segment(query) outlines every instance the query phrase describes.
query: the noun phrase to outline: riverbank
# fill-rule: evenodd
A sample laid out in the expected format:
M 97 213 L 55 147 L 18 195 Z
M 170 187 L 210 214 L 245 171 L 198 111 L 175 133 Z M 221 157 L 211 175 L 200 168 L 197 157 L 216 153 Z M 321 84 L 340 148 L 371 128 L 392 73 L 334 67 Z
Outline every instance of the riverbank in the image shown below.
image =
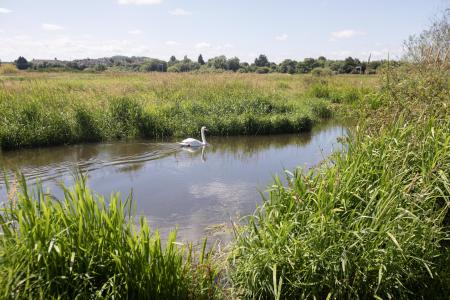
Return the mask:
M 385 75 L 383 88 L 373 96 L 374 101 L 360 102 L 357 110 L 346 110 L 341 113 L 358 114 L 360 122 L 344 144 L 347 150 L 332 156 L 325 167 L 314 170 L 307 175 L 297 172 L 288 177 L 288 185 L 275 181 L 271 194 L 246 225 L 236 228 L 236 240 L 231 254 L 229 272 L 236 298 L 325 299 L 408 299 L 412 298 L 445 299 L 450 292 L 450 250 L 448 242 L 450 238 L 450 179 L 449 94 L 450 94 L 448 61 L 441 62 L 433 59 L 433 63 L 425 61 L 402 68 L 389 70 Z
M 106 204 L 87 190 L 81 178 L 73 190 L 66 192 L 62 206 L 41 190 L 37 198 L 17 186 L 10 187 L 8 205 L 4 208 L 1 221 L 3 233 L 0 246 L 0 273 L 7 275 L 0 277 L 1 294 L 8 298 L 24 295 L 40 295 L 69 297 L 95 295 L 102 297 L 143 296 L 185 298 L 312 298 L 366 298 L 370 297 L 407 299 L 412 297 L 443 298 L 449 293 L 450 277 L 447 268 L 450 261 L 449 241 L 450 157 L 448 83 L 448 71 L 411 65 L 407 70 L 390 70 L 389 79 L 379 91 L 350 105 L 342 106 L 341 114 L 359 115 L 359 125 L 343 143 L 347 150 L 332 156 L 326 163 L 307 174 L 296 172 L 288 176 L 287 186 L 276 180 L 271 187 L 271 193 L 247 224 L 242 226 L 235 224 L 235 237 L 229 253 L 202 250 L 194 254 L 189 246 L 183 246 L 172 236 L 163 247 L 157 234 L 151 232 L 142 219 L 141 230 L 135 230 L 127 214 L 131 208 L 114 195 Z
M 218 136 L 272 134 L 308 132 L 315 124 L 331 117 L 339 106 L 358 102 L 376 90 L 379 78 L 375 76 L 342 75 L 327 77 L 314 77 L 310 75 L 300 75 L 272 74 L 268 75 L 246 74 L 174 74 L 106 73 L 100 74 L 20 72 L 12 76 L 0 76 L 0 149 L 10 149 L 124 139 L 198 136 L 199 127 L 208 126 L 209 134 Z

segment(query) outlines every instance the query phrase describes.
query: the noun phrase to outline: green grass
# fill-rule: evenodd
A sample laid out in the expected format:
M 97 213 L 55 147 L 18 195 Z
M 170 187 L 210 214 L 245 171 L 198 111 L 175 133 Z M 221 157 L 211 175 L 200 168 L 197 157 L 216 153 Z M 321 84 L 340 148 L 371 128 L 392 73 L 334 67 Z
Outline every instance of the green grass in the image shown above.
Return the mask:
M 21 72 L 16 76 L 0 76 L 0 147 L 4 149 L 130 138 L 198 135 L 200 126 L 208 126 L 211 135 L 264 134 L 291 133 L 310 131 L 314 124 L 332 116 L 332 95 L 360 94 L 375 88 L 377 77 L 345 76 L 330 77 L 326 81 L 309 76 L 238 74 L 150 74 L 128 73 L 87 74 L 73 73 L 31 73 Z M 327 90 L 328 94 L 318 91 L 322 88 Z
M 230 294 L 234 298 L 319 299 L 438 299 L 450 294 L 450 201 L 450 136 L 448 68 L 405 65 L 403 69 L 387 70 L 380 87 L 373 77 L 353 76 L 332 76 L 326 79 L 308 76 L 216 74 L 136 74 L 78 75 L 66 73 L 53 78 L 50 74 L 22 74 L 18 77 L 0 77 L 4 89 L 0 90 L 0 135 L 3 148 L 7 148 L 144 136 L 154 137 L 196 133 L 200 125 L 209 126 L 214 135 L 296 132 L 334 114 L 359 118 L 358 125 L 343 142 L 345 151 L 334 155 L 321 166 L 305 174 L 298 170 L 287 175 L 287 186 L 277 179 L 271 187 L 269 195 L 246 224 L 235 225 L 236 234 L 226 270 L 220 270 L 210 251 L 195 255 L 191 247 L 176 245 L 174 232 L 163 247 L 157 233 L 152 233 L 143 219 L 137 229 L 128 215 L 129 205 L 115 196 L 106 201 L 87 190 L 83 179 L 58 202 L 38 188 L 34 195 L 24 187 L 18 194 L 11 186 L 7 204 L 0 215 L 3 233 L 0 239 L 0 293 L 5 298 L 157 298 L 214 298 Z M 228 277 L 230 291 L 221 291 L 217 284 L 220 272 Z
M 344 114 L 356 114 L 361 118 L 352 135 L 344 141 L 345 152 L 335 154 L 322 166 L 304 175 L 300 170 L 288 175 L 286 186 L 276 179 L 268 197 L 246 224 L 236 227 L 236 238 L 230 259 L 231 286 L 236 297 L 246 298 L 311 299 L 409 299 L 413 298 L 446 299 L 450 293 L 450 275 L 448 268 L 450 261 L 450 135 L 448 69 L 412 65 L 406 70 L 394 70 L 385 75 L 389 78 L 380 91 L 361 97 L 351 96 L 352 101 L 342 109 Z M 311 91 L 317 96 L 329 98 L 334 92 L 315 85 Z
M 443 244 L 450 235 L 443 227 L 444 218 L 448 213 L 448 204 L 450 192 L 450 138 L 447 130 L 450 123 L 440 124 L 434 119 L 418 128 L 416 124 L 399 124 L 372 138 L 359 134 L 347 144 L 347 153 L 332 156 L 333 165 L 310 173 L 304 177 L 299 171 L 290 177 L 287 188 L 278 181 L 272 186 L 269 197 L 247 225 L 238 231 L 233 256 L 233 281 L 246 298 L 269 297 L 273 291 L 273 270 L 276 265 L 278 283 L 282 280 L 281 291 L 283 298 L 325 298 L 329 295 L 338 298 L 408 298 L 415 292 L 422 292 L 439 282 L 439 263 L 445 254 Z M 428 134 L 433 130 L 434 136 Z
M 157 232 L 152 232 L 144 218 L 140 219 L 139 226 L 134 224 L 131 199 L 122 201 L 117 194 L 106 200 L 102 197 L 94 195 L 86 186 L 85 178 L 81 177 L 72 189 L 65 189 L 64 198 L 59 200 L 54 199 L 40 187 L 33 191 L 28 189 L 22 177 L 19 191 L 16 185 L 10 186 L 8 190 L 8 201 L 0 211 L 0 298 L 5 299 L 198 299 L 217 298 L 217 269 L 211 260 L 212 251 L 206 251 L 205 243 L 199 253 L 193 251 L 192 245 L 181 245 L 176 242 L 176 231 L 170 233 L 164 246 Z

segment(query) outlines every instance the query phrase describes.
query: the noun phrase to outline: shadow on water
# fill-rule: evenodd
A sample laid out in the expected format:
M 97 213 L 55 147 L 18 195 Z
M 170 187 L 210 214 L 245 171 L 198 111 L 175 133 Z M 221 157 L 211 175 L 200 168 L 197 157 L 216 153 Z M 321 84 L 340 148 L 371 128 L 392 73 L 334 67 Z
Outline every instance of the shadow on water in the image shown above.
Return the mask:
M 32 185 L 39 178 L 48 189 L 57 197 L 63 196 L 58 183 L 72 184 L 74 170 L 80 170 L 88 174 L 89 184 L 97 193 L 108 195 L 112 192 L 119 192 L 123 196 L 127 196 L 132 190 L 138 213 L 147 216 L 151 225 L 164 233 L 178 224 L 181 239 L 196 240 L 211 230 L 218 239 L 225 239 L 224 229 L 229 228 L 230 220 L 252 213 L 256 205 L 261 201 L 259 191 L 263 191 L 277 173 L 282 175 L 284 169 L 291 170 L 299 166 L 307 169 L 317 164 L 339 147 L 336 138 L 347 134 L 345 127 L 330 123 L 315 128 L 311 133 L 298 135 L 211 137 L 207 141 L 212 145 L 205 148 L 193 149 L 183 149 L 173 141 L 158 142 L 145 140 L 137 141 L 78 145 L 24 150 L 0 153 L 0 164 L 11 176 L 15 170 L 21 170 Z M 0 174 L 0 199 L 5 199 L 4 178 Z

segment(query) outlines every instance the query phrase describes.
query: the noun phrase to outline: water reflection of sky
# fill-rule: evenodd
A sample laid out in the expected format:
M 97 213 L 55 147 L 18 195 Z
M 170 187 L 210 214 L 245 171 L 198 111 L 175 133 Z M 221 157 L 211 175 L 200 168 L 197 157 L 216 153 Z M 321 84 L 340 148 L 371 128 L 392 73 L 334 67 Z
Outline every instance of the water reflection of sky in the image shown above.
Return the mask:
M 91 188 L 101 194 L 109 195 L 113 192 L 119 192 L 125 198 L 132 190 L 138 213 L 147 216 L 152 227 L 158 227 L 164 232 L 178 224 L 179 234 L 184 239 L 194 240 L 204 235 L 205 228 L 213 224 L 229 224 L 231 220 L 252 213 L 260 199 L 259 191 L 264 191 L 276 173 L 282 176 L 283 169 L 291 170 L 298 166 L 308 168 L 318 163 L 338 147 L 336 138 L 346 133 L 342 126 L 328 125 L 304 135 L 282 135 L 274 136 L 209 138 L 210 146 L 203 151 L 186 151 L 181 149 L 174 143 L 158 143 L 147 141 L 81 145 L 24 150 L 0 153 L 0 164 L 8 170 L 20 169 L 32 182 L 38 177 L 57 197 L 62 196 L 57 183 L 62 181 L 70 185 L 72 181 L 72 173 L 77 169 L 87 172 Z M 4 187 L 1 194 L 4 200 Z M 0 178 L 1 186 L 4 180 Z

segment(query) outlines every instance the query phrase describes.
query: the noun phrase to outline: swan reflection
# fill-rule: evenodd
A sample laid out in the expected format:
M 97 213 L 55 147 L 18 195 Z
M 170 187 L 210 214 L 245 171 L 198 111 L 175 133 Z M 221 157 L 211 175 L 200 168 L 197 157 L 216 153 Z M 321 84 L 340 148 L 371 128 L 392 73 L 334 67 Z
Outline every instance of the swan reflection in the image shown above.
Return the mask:
M 201 153 L 201 160 L 204 162 L 206 162 L 207 159 L 206 154 L 206 146 L 201 146 L 203 147 L 182 147 L 181 149 L 184 151 L 191 153 L 196 154 L 195 157 L 196 156 Z

